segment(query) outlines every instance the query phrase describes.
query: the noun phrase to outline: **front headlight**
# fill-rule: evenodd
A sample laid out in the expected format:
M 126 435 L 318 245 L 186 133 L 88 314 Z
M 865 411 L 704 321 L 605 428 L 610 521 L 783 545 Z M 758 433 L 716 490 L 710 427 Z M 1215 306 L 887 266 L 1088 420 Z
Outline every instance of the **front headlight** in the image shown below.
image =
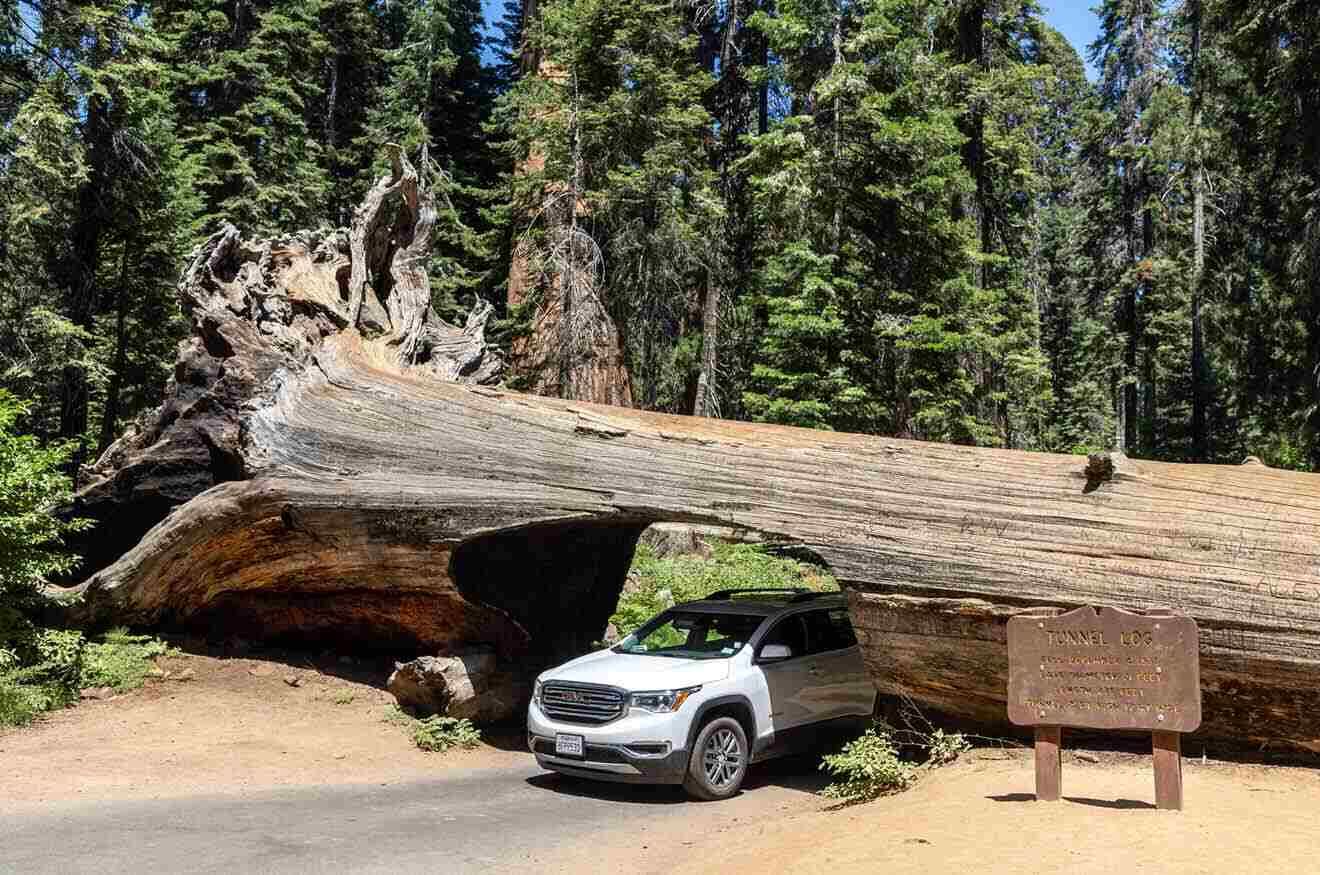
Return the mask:
M 541 696 L 542 682 L 539 678 L 535 679 L 532 697 L 532 702 L 539 706 L 541 702 Z
M 635 692 L 629 695 L 629 706 L 657 713 L 668 713 L 677 711 L 692 694 L 700 690 L 700 685 L 688 688 L 673 690 Z

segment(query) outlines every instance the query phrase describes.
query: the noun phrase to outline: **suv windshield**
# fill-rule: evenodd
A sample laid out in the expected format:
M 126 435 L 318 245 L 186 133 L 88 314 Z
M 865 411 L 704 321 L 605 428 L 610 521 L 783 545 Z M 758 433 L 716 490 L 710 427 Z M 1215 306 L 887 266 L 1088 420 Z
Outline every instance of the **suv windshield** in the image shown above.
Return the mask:
M 688 659 L 721 659 L 734 655 L 745 645 L 764 620 L 762 616 L 677 610 L 670 610 L 661 614 L 632 634 L 628 635 L 614 648 L 615 652 L 642 655 L 652 655 Z

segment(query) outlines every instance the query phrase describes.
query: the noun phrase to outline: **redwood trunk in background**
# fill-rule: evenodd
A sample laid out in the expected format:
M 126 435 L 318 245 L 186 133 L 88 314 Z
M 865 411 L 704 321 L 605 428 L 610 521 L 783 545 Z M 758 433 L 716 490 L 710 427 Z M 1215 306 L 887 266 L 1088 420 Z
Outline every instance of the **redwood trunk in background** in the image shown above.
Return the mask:
M 531 393 L 622 406 L 632 405 L 631 387 L 621 333 L 604 305 L 603 273 L 596 244 L 579 225 L 588 212 L 580 191 L 581 165 L 574 140 L 572 179 L 544 181 L 536 204 L 525 204 L 516 216 L 507 295 L 509 311 L 532 299 L 536 304 L 528 333 L 514 339 L 510 351 L 511 372 Z M 542 77 L 573 94 L 568 74 L 543 57 L 541 51 L 525 40 L 522 56 L 523 74 Z M 516 176 L 539 175 L 546 169 L 545 149 L 536 143 L 515 169 Z M 528 28 L 538 15 L 536 0 L 523 0 L 523 25 Z M 536 216 L 546 231 L 540 246 L 527 236 Z

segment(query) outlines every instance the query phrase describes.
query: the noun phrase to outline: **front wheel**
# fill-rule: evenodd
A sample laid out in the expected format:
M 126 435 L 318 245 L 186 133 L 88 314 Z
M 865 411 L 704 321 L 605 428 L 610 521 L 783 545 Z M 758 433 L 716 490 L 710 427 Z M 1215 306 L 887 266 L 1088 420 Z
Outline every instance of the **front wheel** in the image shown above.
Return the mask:
M 683 786 L 691 796 L 705 800 L 717 800 L 729 798 L 739 791 L 747 770 L 750 751 L 745 733 L 740 723 L 732 717 L 718 717 L 703 726 L 696 738 Z

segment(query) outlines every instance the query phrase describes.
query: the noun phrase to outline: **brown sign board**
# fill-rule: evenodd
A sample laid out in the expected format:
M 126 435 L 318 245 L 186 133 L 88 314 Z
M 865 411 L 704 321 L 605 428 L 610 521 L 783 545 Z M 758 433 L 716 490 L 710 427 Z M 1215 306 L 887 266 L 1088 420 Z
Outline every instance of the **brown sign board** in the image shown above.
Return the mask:
M 1120 729 L 1165 732 L 1192 732 L 1201 724 L 1198 630 L 1195 621 L 1163 610 L 1139 614 L 1108 607 L 1085 607 L 1060 614 L 1035 613 L 1010 617 L 1007 629 L 1009 662 L 1008 715 L 1013 723 L 1026 726 L 1057 726 L 1115 730 Z

